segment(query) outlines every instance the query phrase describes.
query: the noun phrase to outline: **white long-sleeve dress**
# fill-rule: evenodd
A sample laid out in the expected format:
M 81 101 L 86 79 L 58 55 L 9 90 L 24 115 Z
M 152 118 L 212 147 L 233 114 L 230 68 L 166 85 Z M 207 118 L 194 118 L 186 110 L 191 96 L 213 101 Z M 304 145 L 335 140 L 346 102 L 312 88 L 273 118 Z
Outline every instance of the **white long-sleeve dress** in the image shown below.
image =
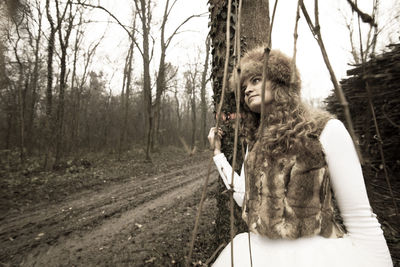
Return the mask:
M 293 240 L 283 239 L 274 240 L 252 233 L 243 233 L 236 235 L 233 241 L 234 255 L 234 266 L 241 267 L 251 266 L 250 259 L 249 239 L 250 241 L 252 266 L 257 267 L 265 266 L 282 267 L 320 267 L 353 267 L 357 266 L 364 267 L 368 266 L 375 267 L 389 267 L 393 266 L 390 254 L 379 223 L 370 206 L 359 161 L 351 138 L 344 126 L 339 120 L 333 119 L 328 121 L 320 136 L 320 141 L 324 151 L 330 174 L 331 184 L 342 217 L 348 233 L 342 238 L 325 238 L 321 236 L 306 237 Z M 232 168 L 223 153 L 214 156 L 214 161 L 226 186 L 230 189 Z M 244 200 L 245 184 L 244 168 L 242 167 L 240 176 L 234 173 L 234 199 L 241 208 Z M 220 254 L 214 263 L 213 267 L 231 266 L 231 243 L 229 243 Z

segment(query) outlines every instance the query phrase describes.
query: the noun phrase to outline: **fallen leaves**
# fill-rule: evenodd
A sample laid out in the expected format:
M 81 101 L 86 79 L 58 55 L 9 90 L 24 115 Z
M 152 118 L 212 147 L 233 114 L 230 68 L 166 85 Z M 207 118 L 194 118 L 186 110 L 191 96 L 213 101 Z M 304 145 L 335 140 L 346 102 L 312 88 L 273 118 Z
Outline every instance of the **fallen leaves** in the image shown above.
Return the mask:
M 37 240 L 42 239 L 40 238 L 46 234 L 42 232 L 43 233 L 39 233 L 37 236 L 36 238 L 35 236 L 35 240 Z

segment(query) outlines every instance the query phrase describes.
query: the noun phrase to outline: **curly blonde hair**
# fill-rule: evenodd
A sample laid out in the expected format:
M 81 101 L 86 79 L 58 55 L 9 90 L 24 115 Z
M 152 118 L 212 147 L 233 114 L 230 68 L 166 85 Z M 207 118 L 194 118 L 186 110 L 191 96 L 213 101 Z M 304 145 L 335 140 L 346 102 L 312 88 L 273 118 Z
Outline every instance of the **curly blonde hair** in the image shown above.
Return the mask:
M 300 149 L 306 148 L 309 140 L 317 138 L 319 129 L 317 123 L 318 117 L 331 116 L 325 112 L 314 110 L 304 104 L 301 100 L 300 94 L 301 82 L 296 68 L 296 78 L 292 84 L 290 83 L 292 71 L 291 64 L 291 59 L 279 51 L 273 49 L 270 53 L 269 63 L 267 70 L 267 77 L 271 82 L 273 100 L 266 108 L 263 135 L 259 137 L 260 118 L 260 114 L 252 112 L 247 106 L 244 101 L 244 91 L 242 88 L 240 104 L 243 115 L 241 126 L 241 135 L 245 137 L 250 149 L 258 139 L 261 143 L 261 149 L 263 154 L 272 159 L 287 153 L 294 153 Z M 241 60 L 240 86 L 243 88 L 243 82 L 251 76 L 262 75 L 263 58 L 264 50 L 262 47 L 258 47 L 246 53 Z M 231 77 L 230 82 L 232 87 L 234 84 L 234 77 Z

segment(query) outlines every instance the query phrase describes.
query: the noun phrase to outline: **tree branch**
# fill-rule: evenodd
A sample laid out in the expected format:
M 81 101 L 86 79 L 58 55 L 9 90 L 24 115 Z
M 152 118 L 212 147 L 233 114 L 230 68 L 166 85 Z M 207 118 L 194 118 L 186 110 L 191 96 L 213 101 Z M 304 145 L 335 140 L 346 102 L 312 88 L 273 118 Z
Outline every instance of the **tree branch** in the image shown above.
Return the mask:
M 121 23 L 115 15 L 101 5 L 94 5 L 83 3 L 79 0 L 78 1 L 77 3 L 72 3 L 72 4 L 99 9 L 103 10 L 104 11 L 108 14 L 126 31 L 128 35 L 135 44 L 142 56 L 143 56 L 143 53 L 139 45 L 134 38 L 134 37 L 125 25 Z M 140 16 L 140 12 L 137 12 L 139 15 Z M 137 8 L 136 2 L 135 0 L 135 4 Z
M 377 25 L 373 18 L 369 15 L 363 12 L 359 9 L 357 5 L 350 0 L 347 0 L 347 1 L 351 7 L 353 12 L 356 12 L 361 18 L 364 23 L 367 23 L 371 25 L 371 27 L 377 27 Z
M 356 151 L 360 162 L 363 162 L 362 154 L 361 154 L 357 140 L 355 134 L 354 129 L 349 110 L 349 106 L 342 89 L 339 84 L 329 60 L 322 38 L 322 36 L 319 27 L 313 26 L 305 6 L 302 0 L 301 1 L 301 8 L 304 15 L 310 28 L 319 46 L 325 63 L 330 75 L 335 91 L 335 93 L 341 104 L 343 108 L 346 121 L 349 132 L 352 138 L 355 145 Z M 315 10 L 315 21 L 319 23 L 318 14 L 318 10 Z M 318 9 L 318 4 L 317 2 L 314 8 Z
M 167 48 L 169 46 L 172 39 L 177 33 L 178 30 L 187 22 L 191 19 L 195 17 L 201 17 L 205 15 L 206 14 L 208 13 L 201 13 L 203 14 L 192 15 L 185 19 L 174 31 L 170 36 L 171 37 L 167 38 L 166 45 Z

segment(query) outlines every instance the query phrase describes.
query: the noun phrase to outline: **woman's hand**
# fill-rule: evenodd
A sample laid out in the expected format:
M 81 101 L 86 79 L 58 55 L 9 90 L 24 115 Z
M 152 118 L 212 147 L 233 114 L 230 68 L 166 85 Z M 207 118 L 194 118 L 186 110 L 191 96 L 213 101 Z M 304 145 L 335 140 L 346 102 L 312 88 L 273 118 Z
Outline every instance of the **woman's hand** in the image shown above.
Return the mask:
M 216 127 L 212 127 L 209 132 L 208 138 L 210 145 L 211 149 L 214 149 L 214 155 L 220 154 L 221 152 L 221 141 L 223 133 L 222 129 L 220 127 L 217 132 L 216 129 Z

